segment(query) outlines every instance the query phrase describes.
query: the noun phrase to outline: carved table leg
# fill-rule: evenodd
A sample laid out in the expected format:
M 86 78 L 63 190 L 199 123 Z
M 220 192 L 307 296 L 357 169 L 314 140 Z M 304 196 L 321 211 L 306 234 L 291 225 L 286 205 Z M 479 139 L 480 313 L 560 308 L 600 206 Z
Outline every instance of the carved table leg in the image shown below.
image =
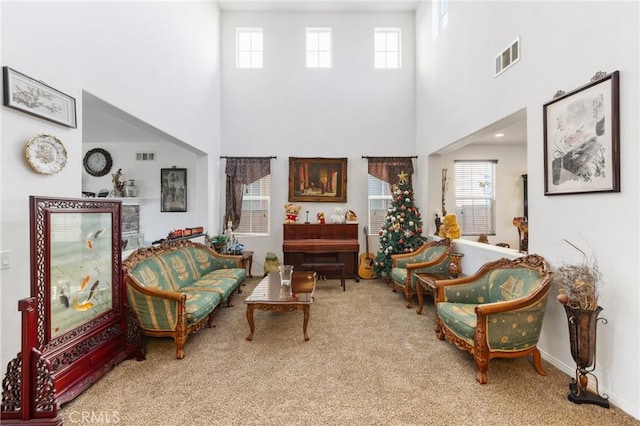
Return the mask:
M 416 288 L 418 299 L 419 305 L 418 303 L 418 308 L 416 311 L 417 314 L 420 315 L 422 314 L 424 303 L 424 301 L 422 289 L 422 284 L 419 280 L 416 284 Z
M 247 320 L 249 324 L 250 332 L 246 337 L 247 342 L 252 340 L 252 339 L 255 327 L 254 319 L 253 314 L 254 310 L 254 306 L 252 304 L 248 304 L 246 314 Z
M 307 341 L 309 340 L 309 337 L 307 333 L 307 327 L 310 315 L 310 305 L 303 305 L 303 313 L 304 317 L 303 324 L 303 328 L 304 340 Z

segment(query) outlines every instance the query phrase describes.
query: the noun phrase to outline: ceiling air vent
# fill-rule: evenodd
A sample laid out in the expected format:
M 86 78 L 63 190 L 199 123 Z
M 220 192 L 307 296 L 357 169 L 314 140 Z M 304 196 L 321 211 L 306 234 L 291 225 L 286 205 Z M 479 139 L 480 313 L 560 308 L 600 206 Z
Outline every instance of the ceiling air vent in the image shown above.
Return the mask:
M 520 58 L 520 41 L 519 36 L 516 40 L 494 58 L 494 77 L 497 77 L 517 62 Z
M 137 153 L 136 154 L 136 161 L 155 161 L 156 157 L 156 153 L 154 152 L 139 152 Z

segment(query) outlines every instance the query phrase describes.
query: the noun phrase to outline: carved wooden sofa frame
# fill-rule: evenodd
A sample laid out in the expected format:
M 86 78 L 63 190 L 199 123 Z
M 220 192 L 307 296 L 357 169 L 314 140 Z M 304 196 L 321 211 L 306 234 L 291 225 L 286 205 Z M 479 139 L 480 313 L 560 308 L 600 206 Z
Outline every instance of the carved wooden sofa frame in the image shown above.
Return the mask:
M 123 262 L 124 278 L 128 301 L 137 318 L 142 334 L 155 337 L 173 337 L 176 343 L 176 358 L 180 359 L 184 358 L 184 347 L 189 335 L 207 326 L 214 327 L 214 310 L 220 305 L 232 306 L 231 299 L 235 292 L 242 293 L 241 285 L 245 278 L 246 271 L 242 263 L 242 256 L 223 255 L 204 245 L 186 240 L 174 242 L 165 242 L 158 246 L 141 248 L 134 252 Z M 176 281 L 176 267 L 167 260 L 161 262 L 165 270 L 157 274 L 155 280 L 149 279 L 147 283 L 143 282 L 146 274 L 134 269 L 151 260 L 169 256 L 177 251 L 189 251 L 193 257 L 198 257 L 199 261 L 189 261 L 193 282 L 174 291 L 158 287 L 158 280 L 165 287 L 171 287 L 165 282 Z M 189 312 L 189 298 L 195 295 L 210 300 L 205 307 L 200 306 L 196 312 Z M 202 267 L 207 262 L 215 265 L 205 274 Z M 183 277 L 186 272 L 181 271 Z
M 417 292 L 417 284 L 415 274 L 420 273 L 431 274 L 436 278 L 443 278 L 448 276 L 449 255 L 452 249 L 452 243 L 451 239 L 446 238 L 436 241 L 425 242 L 420 248 L 410 253 L 391 255 L 392 261 L 391 280 L 394 292 L 402 292 L 405 296 L 407 309 L 412 307 L 412 298 Z M 428 253 L 433 250 L 433 254 Z
M 511 260 L 505 258 L 484 264 L 474 275 L 447 280 L 436 280 L 436 335 L 441 340 L 445 339 L 459 348 L 472 354 L 477 367 L 476 380 L 482 384 L 487 383 L 487 371 L 490 358 L 514 358 L 532 355 L 534 368 L 540 375 L 546 375 L 542 367 L 540 353 L 537 347 L 538 340 L 551 283 L 552 272 L 548 271 L 545 260 L 539 255 L 533 254 Z M 502 300 L 484 300 L 491 289 L 500 290 L 506 297 Z M 515 278 L 509 278 L 503 281 L 510 269 L 514 269 Z M 456 311 L 460 313 L 459 317 L 454 316 Z M 516 327 L 510 334 L 508 329 Z M 505 271 L 502 275 L 494 272 Z

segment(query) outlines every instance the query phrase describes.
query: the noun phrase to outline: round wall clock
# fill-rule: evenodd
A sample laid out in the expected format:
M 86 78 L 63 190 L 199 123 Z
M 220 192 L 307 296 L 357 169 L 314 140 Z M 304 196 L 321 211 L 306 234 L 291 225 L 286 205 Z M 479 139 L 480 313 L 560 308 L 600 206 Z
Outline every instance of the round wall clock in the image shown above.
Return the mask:
M 93 176 L 104 176 L 112 169 L 112 158 L 109 152 L 101 148 L 95 148 L 90 150 L 85 154 L 83 162 L 84 167 L 87 172 L 88 173 Z
M 32 137 L 27 143 L 25 151 L 27 161 L 35 171 L 42 174 L 51 175 L 59 172 L 65 167 L 67 159 L 67 154 L 66 149 L 60 140 L 54 136 L 47 134 L 39 134 Z

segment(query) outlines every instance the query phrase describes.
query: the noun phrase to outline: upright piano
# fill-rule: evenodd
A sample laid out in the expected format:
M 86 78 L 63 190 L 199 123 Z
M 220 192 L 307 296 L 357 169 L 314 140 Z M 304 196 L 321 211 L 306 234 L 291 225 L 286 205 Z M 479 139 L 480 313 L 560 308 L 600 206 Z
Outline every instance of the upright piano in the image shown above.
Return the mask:
M 359 248 L 357 223 L 346 223 L 342 224 L 284 224 L 283 235 L 283 245 L 284 263 L 294 265 L 294 270 L 299 268 L 304 263 L 341 262 L 345 264 L 345 276 L 357 278 L 358 258 Z M 326 276 L 330 278 L 340 278 L 340 274 L 336 272 Z

